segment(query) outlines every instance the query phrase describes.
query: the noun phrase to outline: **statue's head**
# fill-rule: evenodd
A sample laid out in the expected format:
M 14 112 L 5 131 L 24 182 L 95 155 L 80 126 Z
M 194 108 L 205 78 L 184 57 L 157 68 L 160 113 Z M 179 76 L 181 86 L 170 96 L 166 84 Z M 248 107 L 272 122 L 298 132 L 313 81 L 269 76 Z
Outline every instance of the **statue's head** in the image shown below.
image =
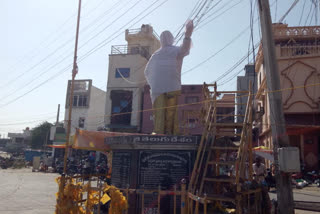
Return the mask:
M 174 38 L 171 32 L 169 31 L 163 31 L 160 36 L 160 39 L 161 47 L 164 47 L 173 45 L 174 39 Z

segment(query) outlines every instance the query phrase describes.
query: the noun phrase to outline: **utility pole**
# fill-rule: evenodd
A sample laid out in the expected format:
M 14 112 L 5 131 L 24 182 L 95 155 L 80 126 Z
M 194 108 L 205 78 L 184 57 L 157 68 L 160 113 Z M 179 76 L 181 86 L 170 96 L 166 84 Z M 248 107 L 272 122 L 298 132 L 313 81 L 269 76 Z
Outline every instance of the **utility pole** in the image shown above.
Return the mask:
M 62 174 L 60 183 L 59 188 L 59 196 L 57 200 L 58 205 L 56 209 L 56 213 L 59 214 L 65 214 L 61 212 L 62 200 L 62 195 L 64 191 L 64 188 L 66 180 L 65 175 L 66 177 L 67 167 L 67 161 L 69 146 L 71 127 L 71 120 L 73 103 L 73 99 L 74 83 L 75 77 L 78 71 L 77 60 L 78 39 L 79 33 L 80 18 L 81 8 L 81 0 L 79 0 L 78 7 L 78 13 L 76 31 L 75 47 L 74 52 L 74 56 L 72 74 L 72 78 L 70 87 L 70 89 L 68 84 L 69 94 L 68 115 L 68 120 L 66 137 L 66 141 L 64 159 L 64 165 L 63 174 Z
M 58 104 L 57 116 L 56 120 L 56 124 L 55 124 L 57 128 L 59 121 L 60 108 L 60 104 Z
M 278 66 L 276 58 L 272 27 L 272 23 L 270 13 L 269 0 L 259 0 L 259 9 L 261 26 L 264 63 L 266 73 L 267 83 L 269 94 L 268 92 L 270 111 L 270 117 L 272 137 L 274 158 L 274 162 L 276 171 L 276 183 L 277 191 L 278 209 L 280 214 L 294 214 L 294 209 L 293 196 L 291 184 L 291 173 L 283 173 L 279 171 L 278 156 L 278 148 L 289 146 L 289 140 L 287 135 L 282 103 L 282 94 L 280 90 L 280 76 L 278 70 Z
M 73 101 L 74 83 L 75 77 L 78 71 L 77 60 L 78 39 L 79 33 L 80 18 L 81 8 L 81 0 L 79 0 L 78 13 L 77 21 L 76 34 L 75 44 L 74 55 L 73 65 L 72 74 L 72 78 L 69 92 L 68 119 L 67 127 L 66 140 L 66 144 L 64 158 L 64 168 L 63 173 L 66 174 L 67 168 L 67 160 L 69 147 L 69 143 L 71 130 L 71 119 L 72 113 Z

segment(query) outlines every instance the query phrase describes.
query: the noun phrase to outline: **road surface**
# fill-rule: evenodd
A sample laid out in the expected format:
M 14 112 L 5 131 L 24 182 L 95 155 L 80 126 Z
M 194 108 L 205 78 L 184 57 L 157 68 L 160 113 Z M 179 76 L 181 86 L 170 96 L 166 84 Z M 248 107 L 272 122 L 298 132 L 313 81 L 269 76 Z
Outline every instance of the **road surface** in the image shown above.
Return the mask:
M 317 202 L 319 202 L 320 204 L 320 188 L 319 188 L 315 186 L 309 186 L 311 187 L 306 187 L 302 189 L 293 189 L 294 196 L 294 200 L 297 201 Z M 302 210 L 296 210 L 295 213 L 298 214 L 311 214 L 320 213 L 318 212 Z M 270 193 L 270 198 L 276 198 L 276 194 L 274 193 Z
M 53 214 L 55 210 L 55 194 L 58 190 L 58 186 L 55 182 L 55 178 L 59 176 L 58 174 L 48 173 L 32 172 L 30 168 L 28 169 L 5 169 L 7 170 L 0 169 L 0 214 Z M 295 200 L 320 202 L 320 188 L 314 187 L 308 187 L 301 190 L 294 189 L 294 196 Z M 308 211 L 296 210 L 296 214 L 311 214 L 318 213 Z M 275 197 L 275 194 L 271 193 L 271 198 Z
M 46 173 L 32 172 L 30 168 L 28 169 L 7 169 L 6 170 L 0 169 L 0 214 L 53 214 L 55 209 L 55 193 L 58 189 L 55 179 L 59 174 Z

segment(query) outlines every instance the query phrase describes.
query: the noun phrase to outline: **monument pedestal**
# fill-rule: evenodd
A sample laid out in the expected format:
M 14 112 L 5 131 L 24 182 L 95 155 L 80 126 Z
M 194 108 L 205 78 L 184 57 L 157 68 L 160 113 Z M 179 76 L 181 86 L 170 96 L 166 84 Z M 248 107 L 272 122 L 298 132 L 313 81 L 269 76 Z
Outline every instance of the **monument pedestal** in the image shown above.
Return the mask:
M 111 183 L 117 187 L 121 188 L 140 189 L 157 190 L 161 185 L 161 189 L 172 189 L 174 185 L 180 186 L 180 181 L 183 179 L 189 180 L 192 170 L 197 148 L 197 137 L 193 136 L 172 136 L 150 135 L 131 135 L 129 136 L 122 136 L 106 138 L 104 143 L 111 147 L 113 153 L 112 164 L 112 170 Z M 145 213 L 157 214 L 157 194 L 144 196 L 144 209 L 147 210 Z M 134 194 L 129 195 L 129 213 L 141 213 L 141 198 Z

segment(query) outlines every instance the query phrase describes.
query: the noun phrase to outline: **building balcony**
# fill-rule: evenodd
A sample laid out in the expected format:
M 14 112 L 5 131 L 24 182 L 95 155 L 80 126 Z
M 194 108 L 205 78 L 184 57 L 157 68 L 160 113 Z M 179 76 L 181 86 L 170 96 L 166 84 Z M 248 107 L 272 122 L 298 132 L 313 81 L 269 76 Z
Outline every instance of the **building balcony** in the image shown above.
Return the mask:
M 150 57 L 150 48 L 149 46 L 131 45 L 115 45 L 111 47 L 111 55 L 135 55 L 137 54 L 149 59 Z
M 278 51 L 278 55 L 280 58 L 293 57 L 311 57 L 320 56 L 320 44 L 294 44 L 290 45 L 282 45 L 276 50 Z

